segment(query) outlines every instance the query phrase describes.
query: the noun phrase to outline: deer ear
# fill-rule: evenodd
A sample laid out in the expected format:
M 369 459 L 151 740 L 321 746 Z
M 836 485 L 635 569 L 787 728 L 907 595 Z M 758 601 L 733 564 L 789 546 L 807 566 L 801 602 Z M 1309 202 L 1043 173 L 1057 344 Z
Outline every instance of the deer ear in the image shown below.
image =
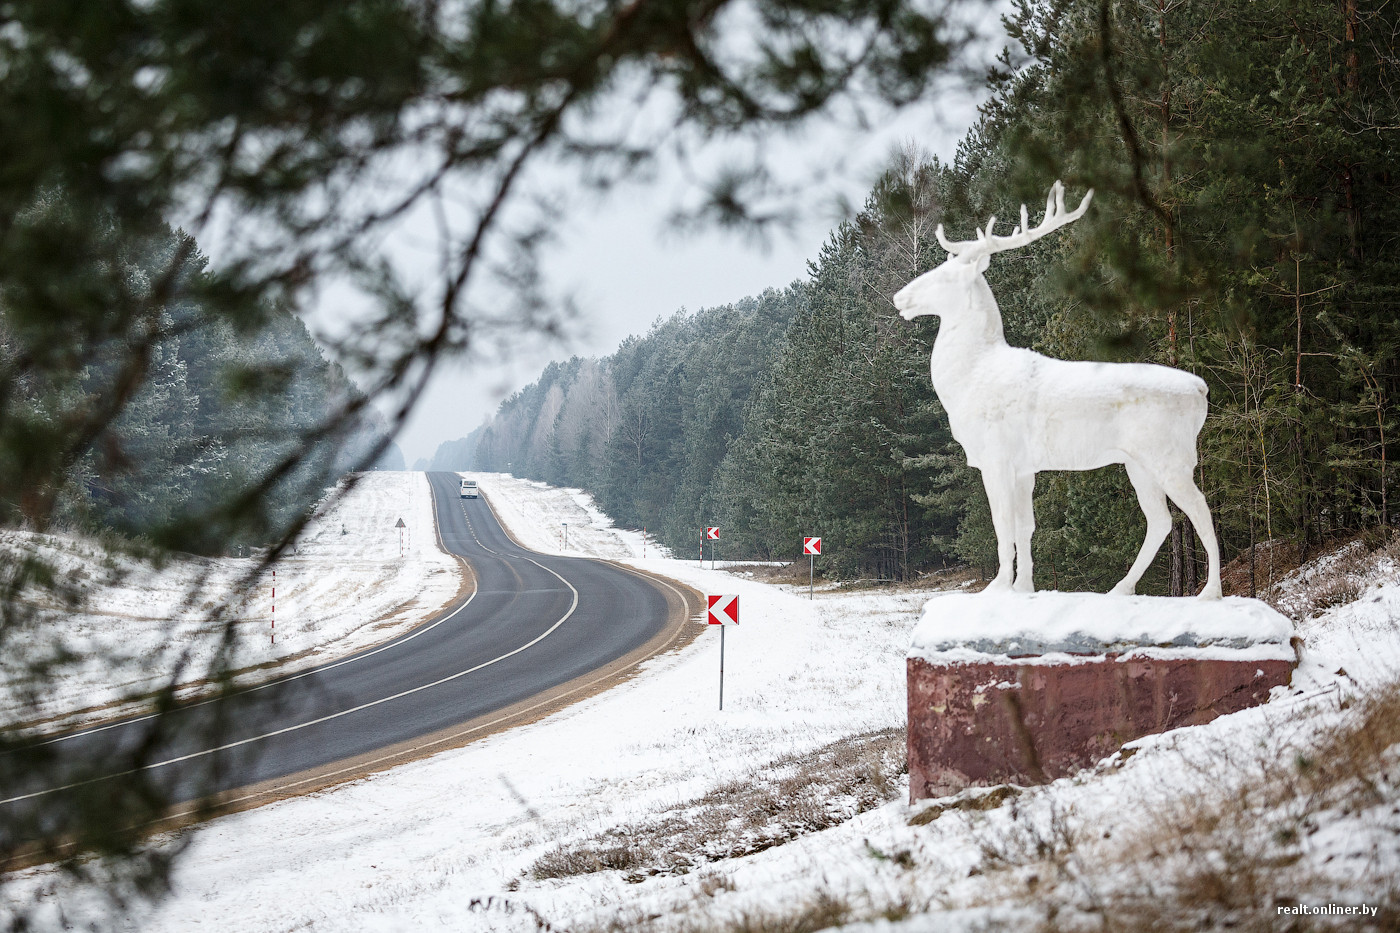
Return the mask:
M 989 269 L 991 255 L 988 253 L 978 257 L 976 264 L 976 269 L 979 274 L 985 273 Z

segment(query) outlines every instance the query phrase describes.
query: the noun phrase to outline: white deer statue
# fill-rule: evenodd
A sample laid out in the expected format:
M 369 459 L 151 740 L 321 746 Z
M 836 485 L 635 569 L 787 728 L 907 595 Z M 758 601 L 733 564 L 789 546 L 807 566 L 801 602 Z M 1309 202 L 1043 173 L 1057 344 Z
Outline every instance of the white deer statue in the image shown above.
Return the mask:
M 1032 229 L 1023 204 L 1019 226 L 1008 236 L 993 235 L 994 217 L 974 241 L 950 242 L 939 225 L 935 234 L 950 258 L 912 281 L 894 295 L 893 302 L 906 321 L 931 313 L 941 318 L 931 357 L 932 385 L 948 415 L 953 436 L 965 449 L 968 463 L 982 472 L 998 544 L 999 569 L 988 589 L 1033 592 L 1031 541 L 1034 528 L 1033 492 L 1036 472 L 1044 470 L 1087 470 L 1122 462 L 1147 520 L 1146 540 L 1130 569 L 1110 592 L 1130 595 L 1172 527 L 1167 496 L 1189 517 L 1207 551 L 1209 571 L 1201 599 L 1221 597 L 1219 553 L 1207 502 L 1192 478 L 1197 463 L 1196 440 L 1207 414 L 1207 385 L 1192 373 L 1161 365 L 1062 361 L 1006 344 L 998 305 L 983 275 L 994 253 L 1021 247 L 1081 217 L 1090 205 L 1091 189 L 1074 212 L 1066 212 L 1063 184 L 1054 183 L 1040 224 Z

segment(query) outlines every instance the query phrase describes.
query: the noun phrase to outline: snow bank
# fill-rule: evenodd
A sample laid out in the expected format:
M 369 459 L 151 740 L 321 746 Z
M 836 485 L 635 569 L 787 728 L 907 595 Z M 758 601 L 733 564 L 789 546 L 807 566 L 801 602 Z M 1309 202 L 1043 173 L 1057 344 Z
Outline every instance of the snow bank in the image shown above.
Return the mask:
M 354 490 L 310 523 L 294 550 L 277 564 L 274 642 L 272 573 L 244 586 L 257 561 L 252 558 L 177 558 L 159 568 L 132 558 L 107 554 L 98 544 L 80 538 L 0 531 L 0 560 L 34 553 L 65 577 L 80 584 L 84 599 L 77 611 L 52 603 L 37 603 L 27 656 L 69 654 L 74 659 L 59 666 L 42 695 L 26 702 L 22 689 L 26 673 L 13 653 L 0 653 L 0 719 L 10 722 L 52 719 L 49 725 L 72 724 L 116 714 L 110 704 L 160 688 L 178 671 L 186 682 L 204 677 L 220 646 L 221 627 L 209 622 L 209 614 L 225 601 L 232 604 L 238 638 L 232 659 L 234 669 L 272 664 L 255 672 L 260 677 L 302 669 L 383 641 L 423 622 L 455 597 L 461 582 L 460 564 L 437 545 L 430 489 L 422 473 L 376 472 L 363 475 Z M 402 558 L 397 522 L 401 517 L 406 525 Z
M 1353 601 L 1328 609 L 1301 622 L 1297 627 L 1304 644 L 1301 663 L 1293 678 L 1295 687 L 1308 691 L 1336 689 L 1340 685 L 1353 692 L 1371 690 L 1400 678 L 1400 573 L 1393 573 L 1390 579 L 1374 582 Z
M 964 656 L 1064 655 L 1067 662 L 1075 656 L 1128 652 L 1150 649 L 1174 649 L 1172 656 L 1219 656 L 1210 649 L 1256 649 L 1263 656 L 1292 660 L 1292 622 L 1261 601 L 1234 597 L 1217 600 L 1201 600 L 1046 591 L 1034 593 L 944 593 L 927 600 L 908 655 L 930 661 L 965 660 Z
M 548 554 L 598 557 L 612 559 L 670 556 L 668 550 L 639 531 L 615 528 L 611 519 L 598 509 L 589 495 L 578 489 L 565 489 L 500 473 L 461 473 L 463 477 L 475 480 L 498 517 L 520 543 L 533 550 Z M 565 521 L 567 525 L 567 545 L 564 532 Z

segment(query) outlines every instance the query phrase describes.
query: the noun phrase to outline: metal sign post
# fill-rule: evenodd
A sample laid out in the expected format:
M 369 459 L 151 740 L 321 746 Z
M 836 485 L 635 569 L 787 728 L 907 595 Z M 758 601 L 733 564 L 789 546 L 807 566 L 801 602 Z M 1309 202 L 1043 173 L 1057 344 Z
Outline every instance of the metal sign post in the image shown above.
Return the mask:
M 814 599 L 814 558 L 821 553 L 821 537 L 804 537 L 803 544 L 803 550 L 809 557 L 809 599 Z
M 739 624 L 739 607 L 737 595 L 707 595 L 708 611 L 707 624 L 721 626 L 721 645 L 719 671 L 719 710 L 723 710 L 724 656 L 724 631 L 726 626 Z
M 706 538 L 713 542 L 718 542 L 720 538 L 719 528 L 711 526 L 706 528 Z M 716 569 L 716 561 L 717 543 L 711 543 L 712 570 Z M 703 541 L 702 543 L 702 565 L 703 563 Z

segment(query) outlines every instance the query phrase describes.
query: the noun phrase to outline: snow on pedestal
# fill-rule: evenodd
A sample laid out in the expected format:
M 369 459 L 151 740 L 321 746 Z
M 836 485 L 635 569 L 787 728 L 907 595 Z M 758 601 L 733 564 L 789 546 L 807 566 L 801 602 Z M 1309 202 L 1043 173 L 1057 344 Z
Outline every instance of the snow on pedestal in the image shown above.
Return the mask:
M 1265 701 L 1273 687 L 1287 684 L 1296 659 L 1290 621 L 1258 600 L 1231 597 L 1219 601 L 1074 593 L 946 593 L 928 600 L 908 655 L 910 801 L 952 793 L 970 784 L 1040 783 L 1070 774 L 1103 758 L 1135 738 L 1209 720 Z

